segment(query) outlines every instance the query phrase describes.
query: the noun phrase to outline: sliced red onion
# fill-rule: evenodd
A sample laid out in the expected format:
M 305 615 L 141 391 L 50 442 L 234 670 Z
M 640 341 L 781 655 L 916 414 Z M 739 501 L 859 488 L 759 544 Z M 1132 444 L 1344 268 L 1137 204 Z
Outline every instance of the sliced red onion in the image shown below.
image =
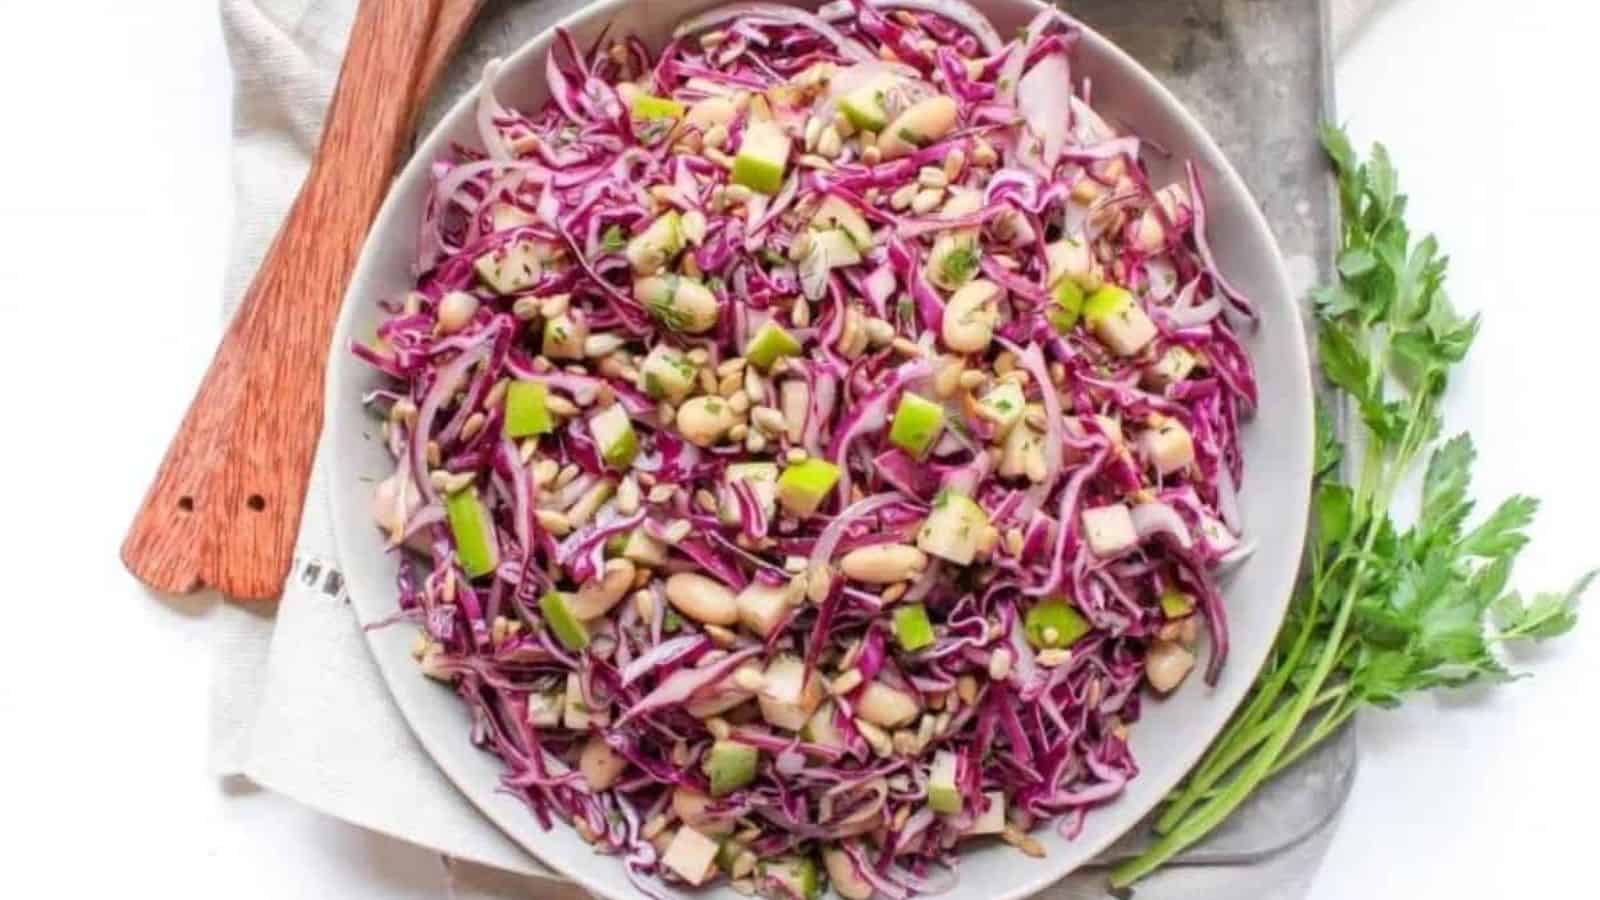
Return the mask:
M 833 552 L 846 532 L 854 523 L 886 506 L 899 502 L 904 502 L 904 498 L 894 492 L 885 492 L 866 497 L 848 507 L 832 520 L 819 537 L 808 560 L 809 566 L 814 570 L 820 565 L 831 561 Z
M 627 686 L 654 669 L 673 663 L 700 650 L 711 646 L 710 639 L 698 634 L 685 634 L 657 644 L 647 651 L 627 664 L 621 671 L 622 685 Z
M 1193 539 L 1187 525 L 1177 511 L 1167 504 L 1158 502 L 1150 502 L 1135 505 L 1130 512 L 1135 530 L 1142 541 L 1156 534 L 1164 533 L 1170 535 L 1185 549 L 1190 549 L 1193 545 Z
M 1029 128 L 1041 142 L 1040 158 L 1043 165 L 1042 172 L 1048 174 L 1053 172 L 1067 141 L 1071 112 L 1069 104 L 1071 75 L 1066 52 L 1049 52 L 1023 76 L 1017 87 L 1017 105 Z
M 619 727 L 639 715 L 661 707 L 682 704 L 698 691 L 720 681 L 731 673 L 741 664 L 763 650 L 762 646 L 756 645 L 734 653 L 705 668 L 683 669 L 674 672 L 657 687 L 627 710 L 615 723 Z

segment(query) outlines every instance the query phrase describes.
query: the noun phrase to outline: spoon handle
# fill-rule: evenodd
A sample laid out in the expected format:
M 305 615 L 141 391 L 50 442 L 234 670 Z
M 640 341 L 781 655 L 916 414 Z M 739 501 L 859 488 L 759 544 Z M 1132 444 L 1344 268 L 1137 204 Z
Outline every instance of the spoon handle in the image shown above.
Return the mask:
M 418 82 L 442 0 L 361 0 L 315 159 L 298 196 L 244 298 L 130 528 L 122 548 L 122 561 L 137 578 L 158 591 L 183 594 L 209 585 L 234 598 L 266 600 L 278 595 L 290 566 L 322 418 L 325 363 L 337 311 L 363 241 L 411 131 L 419 107 Z

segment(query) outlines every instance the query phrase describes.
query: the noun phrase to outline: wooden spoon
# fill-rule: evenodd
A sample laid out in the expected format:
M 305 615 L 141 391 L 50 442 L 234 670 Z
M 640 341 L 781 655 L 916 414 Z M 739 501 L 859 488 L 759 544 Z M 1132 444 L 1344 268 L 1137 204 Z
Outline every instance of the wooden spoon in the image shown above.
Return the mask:
M 316 156 L 302 188 L 242 302 L 121 546 L 123 562 L 138 579 L 160 592 L 187 593 L 209 585 L 236 599 L 267 600 L 278 597 L 290 566 L 323 413 L 323 382 L 332 329 L 359 251 L 432 84 L 470 24 L 482 0 L 361 0 Z

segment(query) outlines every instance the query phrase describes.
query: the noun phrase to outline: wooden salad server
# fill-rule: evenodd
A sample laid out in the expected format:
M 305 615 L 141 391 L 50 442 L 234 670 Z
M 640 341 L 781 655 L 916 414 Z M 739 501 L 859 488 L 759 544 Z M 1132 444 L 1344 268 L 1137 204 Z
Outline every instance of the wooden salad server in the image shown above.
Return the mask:
M 126 536 L 120 555 L 130 572 L 157 592 L 186 593 L 210 586 L 235 599 L 270 600 L 278 596 L 289 571 L 323 416 L 323 385 L 332 330 L 363 241 L 381 203 L 430 88 L 473 19 L 482 0 L 361 0 L 315 158 L 299 193 L 231 323 Z

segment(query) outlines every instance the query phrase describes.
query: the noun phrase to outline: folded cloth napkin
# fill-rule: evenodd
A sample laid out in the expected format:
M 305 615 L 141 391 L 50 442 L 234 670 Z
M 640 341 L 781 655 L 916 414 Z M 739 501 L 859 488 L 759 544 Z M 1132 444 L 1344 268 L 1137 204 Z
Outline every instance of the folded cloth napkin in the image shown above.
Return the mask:
M 324 464 L 319 451 L 301 527 L 295 567 L 273 616 L 231 604 L 220 605 L 212 688 L 211 755 L 215 773 L 240 776 L 338 818 L 436 850 L 445 858 L 455 898 L 582 897 L 483 818 L 431 762 L 396 709 L 365 644 L 343 591 L 333 547 Z M 224 291 L 224 315 L 231 315 L 300 184 L 317 140 L 353 14 L 355 0 L 221 0 L 225 31 L 235 73 L 234 171 L 237 201 L 232 253 Z M 1332 831 L 1325 823 L 1336 813 L 1353 771 L 1353 741 L 1345 740 L 1245 811 L 1198 851 L 1195 860 L 1235 864 L 1167 870 L 1141 885 L 1141 898 L 1290 900 L 1304 895 Z M 583 0 L 490 0 L 424 115 L 426 128 L 474 81 L 486 60 L 510 51 Z M 1052 900 L 1099 900 L 1105 896 L 1103 874 L 1090 871 L 1069 878 L 1041 895 Z M 1334 46 L 1339 46 L 1379 0 L 1332 0 Z

